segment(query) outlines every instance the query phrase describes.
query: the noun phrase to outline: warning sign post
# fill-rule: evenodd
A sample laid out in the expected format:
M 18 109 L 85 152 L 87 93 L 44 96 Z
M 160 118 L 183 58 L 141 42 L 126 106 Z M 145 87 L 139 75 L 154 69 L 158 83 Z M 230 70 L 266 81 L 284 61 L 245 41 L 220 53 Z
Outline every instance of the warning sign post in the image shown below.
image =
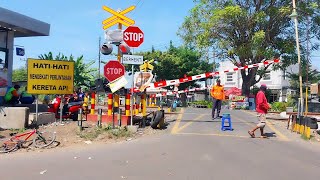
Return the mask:
M 74 86 L 74 62 L 72 61 L 47 60 L 28 59 L 28 75 L 27 88 L 27 92 L 31 94 L 73 94 Z

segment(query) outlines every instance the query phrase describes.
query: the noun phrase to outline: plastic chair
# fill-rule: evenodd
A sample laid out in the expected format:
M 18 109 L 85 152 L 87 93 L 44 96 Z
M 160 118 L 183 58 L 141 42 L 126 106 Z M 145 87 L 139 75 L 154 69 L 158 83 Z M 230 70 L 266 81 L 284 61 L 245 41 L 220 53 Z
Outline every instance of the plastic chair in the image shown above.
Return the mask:
M 231 115 L 227 113 L 225 113 L 224 115 L 223 113 L 221 124 L 221 130 L 223 131 L 228 130 L 232 131 L 233 130 L 232 125 L 231 119 Z M 228 122 L 228 126 L 225 125 L 226 121 Z

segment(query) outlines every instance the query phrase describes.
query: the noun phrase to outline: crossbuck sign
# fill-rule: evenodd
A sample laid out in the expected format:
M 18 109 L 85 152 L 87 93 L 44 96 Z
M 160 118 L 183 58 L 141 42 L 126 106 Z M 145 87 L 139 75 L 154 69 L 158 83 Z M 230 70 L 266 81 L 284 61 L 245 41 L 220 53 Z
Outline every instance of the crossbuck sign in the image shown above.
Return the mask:
M 103 26 L 104 31 L 105 30 L 112 26 L 117 24 L 118 23 L 122 24 L 128 27 L 131 25 L 135 24 L 135 21 L 125 16 L 125 14 L 135 9 L 135 6 L 131 6 L 128 8 L 122 11 L 118 11 L 118 12 L 106 6 L 103 6 L 103 10 L 104 10 L 112 14 L 113 16 L 107 19 L 106 19 L 102 22 Z

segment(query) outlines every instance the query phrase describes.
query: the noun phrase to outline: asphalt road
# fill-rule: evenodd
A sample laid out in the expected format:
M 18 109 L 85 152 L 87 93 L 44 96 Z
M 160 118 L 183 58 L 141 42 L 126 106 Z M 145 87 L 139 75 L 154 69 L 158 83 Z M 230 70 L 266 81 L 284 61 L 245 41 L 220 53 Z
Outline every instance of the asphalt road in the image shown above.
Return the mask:
M 254 115 L 241 111 L 231 111 L 234 131 L 220 131 L 221 124 L 220 120 L 211 121 L 210 110 L 206 109 L 185 109 L 183 114 L 179 115 L 177 120 L 170 124 L 168 133 L 134 140 L 121 143 L 102 145 L 88 145 L 82 148 L 71 148 L 39 153 L 33 152 L 24 154 L 20 153 L 0 156 L 0 168 L 1 180 L 21 179 L 72 180 L 97 180 L 102 179 L 114 180 L 121 179 L 144 180 L 162 180 L 166 179 L 185 180 L 242 179 L 248 180 L 253 179 L 265 180 L 276 179 L 319 179 L 320 173 L 320 149 L 309 148 L 309 143 L 303 143 L 295 141 L 283 133 L 270 123 L 266 129 L 270 139 L 249 138 L 247 131 L 255 125 L 256 119 Z

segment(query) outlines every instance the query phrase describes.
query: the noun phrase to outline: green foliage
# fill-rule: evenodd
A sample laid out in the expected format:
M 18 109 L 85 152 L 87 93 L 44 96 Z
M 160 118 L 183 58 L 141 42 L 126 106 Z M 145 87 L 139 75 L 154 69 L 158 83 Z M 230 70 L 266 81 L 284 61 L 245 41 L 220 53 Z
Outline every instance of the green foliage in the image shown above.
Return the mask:
M 77 87 L 86 86 L 84 87 L 89 87 L 91 83 L 92 82 L 93 82 L 95 77 L 94 77 L 97 72 L 97 70 L 98 69 L 90 67 L 94 64 L 94 60 L 91 61 L 87 63 L 84 62 L 83 56 L 77 57 L 75 60 L 74 56 L 71 55 L 68 57 L 60 53 L 56 56 L 54 57 L 51 51 L 47 54 L 43 54 L 38 57 L 39 59 L 52 60 L 53 60 L 74 61 L 74 85 Z
M 293 107 L 293 110 L 296 111 L 297 109 L 297 105 L 295 101 L 290 94 L 287 98 L 287 102 L 277 102 L 271 103 L 271 111 L 282 112 L 286 111 L 286 108 L 289 107 Z
M 262 62 L 264 60 L 279 56 L 281 54 L 282 61 L 281 65 L 273 66 L 277 68 L 285 69 L 288 65 L 297 63 L 297 57 L 296 52 L 293 21 L 288 17 L 292 13 L 291 0 L 266 1 L 230 0 L 197 0 L 195 7 L 191 9 L 189 16 L 185 18 L 184 22 L 180 28 L 178 34 L 188 46 L 200 49 L 213 49 L 217 59 L 228 59 L 236 66 L 240 65 L 243 66 L 250 64 Z M 309 35 L 315 41 L 320 39 L 320 9 L 318 8 L 319 0 L 311 0 L 309 1 L 298 1 L 297 8 L 299 16 L 299 32 L 306 32 L 307 23 L 310 28 Z M 253 68 L 246 71 L 242 69 L 241 74 L 243 80 L 242 91 L 243 95 L 249 95 L 249 88 L 261 80 L 268 66 L 260 70 Z M 306 46 L 301 45 L 300 48 L 302 56 L 302 61 L 306 61 Z M 306 33 L 300 33 L 300 38 L 301 42 L 307 42 Z M 318 49 L 318 45 L 314 43 L 310 49 L 314 51 Z M 311 17 L 309 23 L 307 17 Z
M 286 103 L 287 107 L 292 107 L 296 106 L 295 100 L 293 99 L 291 95 L 288 95 L 287 98 L 287 102 Z
M 201 105 L 209 107 L 207 108 L 212 108 L 213 104 L 212 101 L 208 101 L 202 100 L 201 101 L 197 101 L 189 102 L 190 107 L 192 105 Z
M 275 102 L 271 104 L 271 108 L 273 111 L 282 112 L 286 111 L 287 104 L 284 102 Z
M 314 69 L 313 70 L 310 64 L 309 64 L 307 69 L 307 65 L 304 63 L 303 62 L 301 69 L 302 70 L 301 72 L 303 85 L 302 86 L 303 92 L 305 92 L 306 88 L 305 83 L 308 75 L 308 82 L 311 83 L 318 83 L 316 82 L 320 81 L 320 73 L 318 70 Z M 289 72 L 288 71 L 287 76 L 289 79 L 290 84 L 290 88 L 297 91 L 297 95 L 298 93 L 299 95 L 300 89 L 299 73 L 297 72 Z
M 13 70 L 12 79 L 13 82 L 20 81 L 27 81 L 28 77 L 27 76 L 27 69 L 23 67 Z

